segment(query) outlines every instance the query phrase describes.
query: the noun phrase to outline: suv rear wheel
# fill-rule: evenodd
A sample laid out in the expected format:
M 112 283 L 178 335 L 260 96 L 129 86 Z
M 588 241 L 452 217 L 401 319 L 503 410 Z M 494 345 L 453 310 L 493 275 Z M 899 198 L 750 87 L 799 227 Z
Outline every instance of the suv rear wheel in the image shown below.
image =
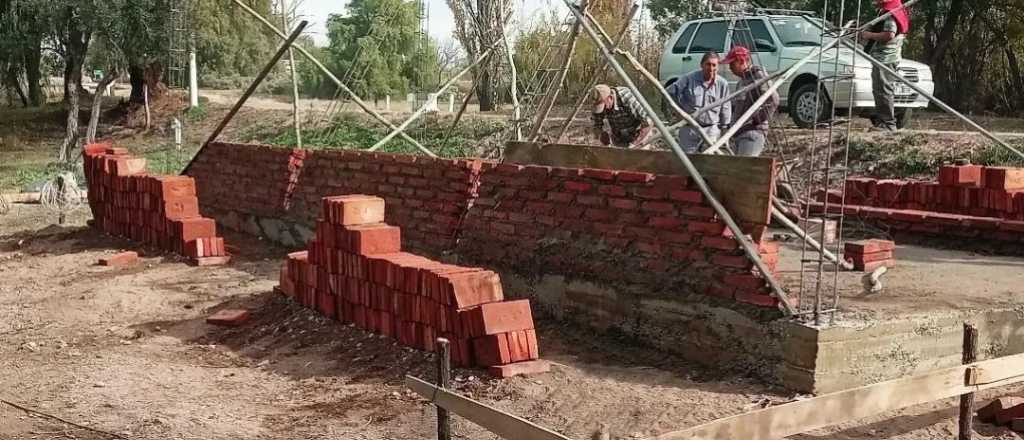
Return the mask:
M 794 93 L 789 96 L 789 108 L 790 116 L 798 127 L 803 128 L 812 128 L 815 122 L 821 123 L 826 122 L 830 119 L 831 107 L 831 102 L 827 94 L 823 93 L 819 101 L 816 95 L 818 87 L 817 82 L 800 86 Z

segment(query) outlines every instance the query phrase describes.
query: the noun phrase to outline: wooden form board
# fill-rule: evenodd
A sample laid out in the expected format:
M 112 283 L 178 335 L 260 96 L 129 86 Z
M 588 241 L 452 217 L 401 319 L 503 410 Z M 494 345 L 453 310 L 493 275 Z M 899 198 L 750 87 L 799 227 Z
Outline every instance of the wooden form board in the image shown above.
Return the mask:
M 762 225 L 768 224 L 777 168 L 777 161 L 773 158 L 694 154 L 688 156 L 696 168 L 708 183 L 716 197 L 720 200 L 737 222 Z M 506 143 L 504 158 L 506 162 L 521 164 L 576 168 L 592 168 L 633 171 L 672 175 L 690 175 L 679 159 L 672 151 L 643 150 L 564 144 L 548 144 L 514 141 Z
M 1024 353 L 935 371 L 918 376 L 888 381 L 776 406 L 718 420 L 699 426 L 656 436 L 655 440 L 777 440 L 816 429 L 852 421 L 916 405 L 1024 381 Z
M 461 396 L 412 376 L 406 376 L 406 386 L 424 398 L 430 399 L 432 403 L 458 415 L 506 439 L 513 440 L 572 440 L 567 437 L 523 419 L 468 398 Z

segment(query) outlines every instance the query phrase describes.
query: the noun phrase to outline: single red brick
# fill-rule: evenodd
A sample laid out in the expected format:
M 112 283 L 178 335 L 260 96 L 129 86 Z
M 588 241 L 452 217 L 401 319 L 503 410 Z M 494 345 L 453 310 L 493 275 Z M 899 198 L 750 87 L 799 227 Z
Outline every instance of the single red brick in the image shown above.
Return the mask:
M 617 180 L 620 182 L 626 182 L 633 183 L 637 182 L 644 183 L 650 182 L 654 180 L 654 175 L 650 173 L 637 172 L 629 171 L 619 171 L 617 175 Z
M 196 188 L 194 179 L 186 176 L 157 176 L 152 179 L 155 193 L 164 199 L 171 199 L 179 197 L 192 197 L 196 196 Z
M 1021 403 L 1008 408 L 1005 408 L 997 412 L 995 418 L 995 423 L 998 425 L 1008 425 L 1015 419 L 1024 418 L 1024 403 Z
M 617 172 L 613 170 L 601 169 L 595 169 L 587 168 L 582 170 L 582 176 L 603 180 L 614 180 Z
M 630 210 L 636 209 L 638 206 L 638 202 L 630 199 L 613 198 L 609 198 L 608 203 L 610 207 L 619 209 Z
M 578 195 L 576 198 L 577 203 L 588 206 L 603 206 L 604 204 L 605 198 L 600 196 L 582 195 Z
M 667 192 L 664 188 L 650 187 L 642 187 L 640 188 L 635 188 L 633 192 L 635 196 L 643 199 L 652 200 L 663 200 L 667 198 Z
M 531 308 L 528 300 L 516 300 L 490 303 L 471 309 L 466 318 L 471 319 L 473 323 L 473 332 L 470 336 L 479 336 L 533 329 L 534 325 Z
M 674 190 L 669 193 L 669 198 L 673 200 L 678 201 L 690 203 L 703 203 L 704 199 L 703 194 L 697 191 L 679 190 Z
M 665 213 L 674 212 L 675 207 L 672 203 L 662 202 L 657 202 L 650 201 L 644 202 L 641 206 L 641 210 L 649 212 Z
M 766 280 L 760 276 L 749 273 L 742 274 L 729 274 L 724 277 L 724 283 L 735 288 L 747 291 L 753 291 L 762 288 L 766 286 Z
M 451 300 L 450 302 L 460 309 L 503 300 L 503 292 L 499 275 L 491 271 L 479 271 L 445 274 L 440 276 L 445 286 L 446 294 Z
M 204 266 L 223 265 L 229 263 L 231 258 L 230 256 L 213 256 L 209 257 L 205 257 L 193 259 L 188 262 L 195 266 Z
M 845 256 L 847 260 L 857 263 L 863 264 L 878 261 L 893 259 L 893 251 L 882 251 L 869 254 L 851 254 Z
M 687 228 L 690 232 L 708 235 L 721 236 L 726 230 L 725 224 L 714 222 L 688 222 Z
M 571 193 L 559 192 L 547 192 L 547 199 L 556 202 L 564 203 L 568 203 L 574 200 L 575 195 Z
M 600 185 L 598 193 L 606 195 L 620 197 L 626 196 L 627 192 L 626 188 L 622 186 L 614 185 Z
M 385 200 L 379 197 L 358 194 L 356 195 L 335 196 L 323 198 L 323 206 L 324 216 L 332 223 L 346 226 L 383 223 L 385 216 Z
M 1024 189 L 1024 168 L 996 167 L 985 167 L 983 174 L 985 187 L 992 189 L 1003 190 L 1019 190 Z
M 536 360 L 532 361 L 518 362 L 505 365 L 496 365 L 488 367 L 488 373 L 497 378 L 502 379 L 521 375 L 524 376 L 546 373 L 550 371 L 550 362 L 542 360 Z
M 574 192 L 589 192 L 595 187 L 591 184 L 582 182 L 572 181 L 567 181 L 562 185 L 566 190 Z
M 735 295 L 735 300 L 738 302 L 764 307 L 778 307 L 780 301 L 776 298 L 768 294 L 754 292 L 738 291 Z
M 873 239 L 865 240 L 846 243 L 844 248 L 847 255 L 856 254 L 860 255 L 895 250 L 895 243 L 889 240 Z
M 987 423 L 995 423 L 997 414 L 998 414 L 1004 410 L 1024 403 L 1024 398 L 1012 396 L 997 398 L 985 406 L 977 410 L 977 415 L 980 421 Z
M 982 182 L 983 167 L 976 165 L 965 165 L 963 166 L 941 166 L 939 173 L 939 184 L 945 186 L 979 186 Z
M 102 266 L 118 267 L 122 267 L 134 264 L 138 261 L 138 253 L 134 251 L 127 251 L 99 259 L 98 264 Z
M 202 217 L 195 217 L 176 220 L 170 220 L 174 236 L 187 243 L 198 238 L 216 236 L 216 224 L 213 219 Z
M 724 237 L 709 236 L 703 238 L 701 241 L 701 245 L 705 247 L 730 251 L 738 249 L 739 245 L 736 239 Z
M 338 244 L 340 249 L 359 255 L 371 255 L 396 253 L 401 251 L 401 229 L 397 227 L 380 223 L 376 224 L 354 225 L 346 226 L 341 229 L 343 236 Z
M 718 254 L 713 256 L 711 260 L 712 263 L 719 266 L 730 267 L 744 269 L 749 269 L 753 263 L 748 259 L 746 255 L 742 255 L 738 256 Z
M 471 339 L 473 343 L 474 361 L 479 366 L 491 366 L 508 364 L 512 362 L 506 333 L 500 334 L 483 336 Z
M 684 222 L 680 219 L 676 217 L 664 217 L 656 216 L 650 218 L 647 224 L 652 227 L 669 229 L 676 228 L 684 224 Z
M 199 209 L 198 198 L 193 196 L 183 197 L 165 198 L 162 204 L 161 210 L 167 219 L 177 220 L 178 219 L 193 218 L 199 216 Z
M 213 325 L 237 327 L 242 325 L 249 319 L 250 315 L 248 311 L 243 309 L 225 309 L 217 312 L 206 319 L 206 322 Z

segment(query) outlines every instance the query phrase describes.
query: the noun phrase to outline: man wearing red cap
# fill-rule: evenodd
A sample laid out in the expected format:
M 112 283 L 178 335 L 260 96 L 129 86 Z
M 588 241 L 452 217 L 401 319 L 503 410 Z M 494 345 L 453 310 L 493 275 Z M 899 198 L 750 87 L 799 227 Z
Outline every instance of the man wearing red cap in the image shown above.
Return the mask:
M 779 95 L 774 91 L 772 96 L 753 113 L 751 118 L 744 122 L 732 139 L 735 153 L 742 156 L 759 156 L 764 149 L 769 122 L 775 113 L 779 104 Z M 732 73 L 738 77 L 737 91 L 768 76 L 764 69 L 752 63 L 750 51 L 745 47 L 736 45 L 728 54 L 722 62 L 728 64 Z M 745 114 L 764 93 L 768 91 L 769 86 L 767 82 L 736 98 L 733 106 L 733 124 L 738 123 L 735 119 Z
M 860 32 L 860 38 L 866 42 L 865 52 L 894 71 L 898 70 L 904 38 L 910 27 L 910 20 L 901 0 L 874 0 L 880 15 L 889 12 L 893 12 L 891 16 L 875 25 L 868 31 Z M 875 114 L 871 117 L 874 128 L 887 131 L 897 131 L 894 102 L 895 98 L 895 80 L 875 66 L 872 73 L 872 85 L 875 102 Z

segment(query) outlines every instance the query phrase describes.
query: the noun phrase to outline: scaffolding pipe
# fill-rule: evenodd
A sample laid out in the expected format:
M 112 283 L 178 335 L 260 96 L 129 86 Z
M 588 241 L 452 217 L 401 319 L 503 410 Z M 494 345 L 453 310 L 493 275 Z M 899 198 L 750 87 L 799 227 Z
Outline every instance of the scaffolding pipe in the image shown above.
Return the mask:
M 351 97 L 354 102 L 367 113 L 392 130 L 398 128 L 379 113 L 370 107 L 356 94 L 325 66 L 305 49 L 301 46 L 296 46 L 293 48 L 310 61 L 340 88 Z M 261 15 L 240 0 L 233 0 L 234 3 L 254 17 L 281 38 L 286 39 L 288 35 L 285 34 Z M 426 150 L 420 143 L 403 132 L 400 136 L 421 150 Z
M 580 31 L 580 19 L 577 19 L 572 28 L 567 50 L 559 73 L 556 80 L 553 84 L 553 89 L 548 92 L 541 104 L 541 110 L 538 115 L 529 137 L 529 141 L 536 141 L 542 130 L 546 120 L 557 100 L 559 94 L 564 85 L 568 70 L 575 52 Z M 589 0 L 581 0 L 582 8 L 585 12 Z
M 510 95 L 513 107 L 512 121 L 519 121 L 521 114 L 521 109 L 518 97 L 518 74 L 512 51 L 512 47 L 509 41 L 505 23 L 501 23 L 501 27 L 503 44 L 509 66 L 510 74 Z M 522 126 L 517 122 L 513 122 L 517 142 L 522 140 Z
M 783 312 L 788 316 L 792 316 L 796 312 L 786 296 L 785 291 L 761 258 L 757 248 L 750 238 L 746 235 L 711 190 L 707 183 L 674 138 L 668 136 L 668 130 L 661 118 L 655 117 L 653 121 L 654 125 L 665 137 L 670 146 L 689 173 L 690 177 L 715 211 L 721 218 L 745 253 L 762 275 L 771 288 L 772 292 L 779 301 Z M 573 4 L 568 0 L 562 0 L 576 17 L 578 21 L 600 50 L 611 66 L 629 89 L 635 94 L 638 101 L 648 114 L 655 114 L 655 110 L 641 93 L 639 89 L 603 42 L 598 34 L 584 17 L 579 7 Z M 693 122 L 691 117 L 684 112 L 683 117 L 689 119 Z
M 583 89 L 572 112 L 563 124 L 556 138 L 560 141 L 564 138 L 576 116 L 583 108 L 590 96 L 590 91 L 607 71 L 609 66 L 606 60 L 594 74 L 587 86 Z M 634 4 L 631 8 L 628 16 L 611 47 L 613 51 L 617 49 L 628 33 L 631 21 L 639 9 L 638 5 Z
M 408 127 L 413 122 L 429 109 L 434 107 L 430 105 L 432 101 L 428 100 L 420 108 L 393 131 L 375 144 L 367 151 L 376 151 Z M 472 63 L 459 72 L 442 85 L 434 95 L 435 99 L 460 78 L 470 71 L 481 62 L 489 56 L 501 41 L 497 41 L 485 51 Z M 438 157 L 434 153 L 424 148 L 421 149 L 431 157 Z

